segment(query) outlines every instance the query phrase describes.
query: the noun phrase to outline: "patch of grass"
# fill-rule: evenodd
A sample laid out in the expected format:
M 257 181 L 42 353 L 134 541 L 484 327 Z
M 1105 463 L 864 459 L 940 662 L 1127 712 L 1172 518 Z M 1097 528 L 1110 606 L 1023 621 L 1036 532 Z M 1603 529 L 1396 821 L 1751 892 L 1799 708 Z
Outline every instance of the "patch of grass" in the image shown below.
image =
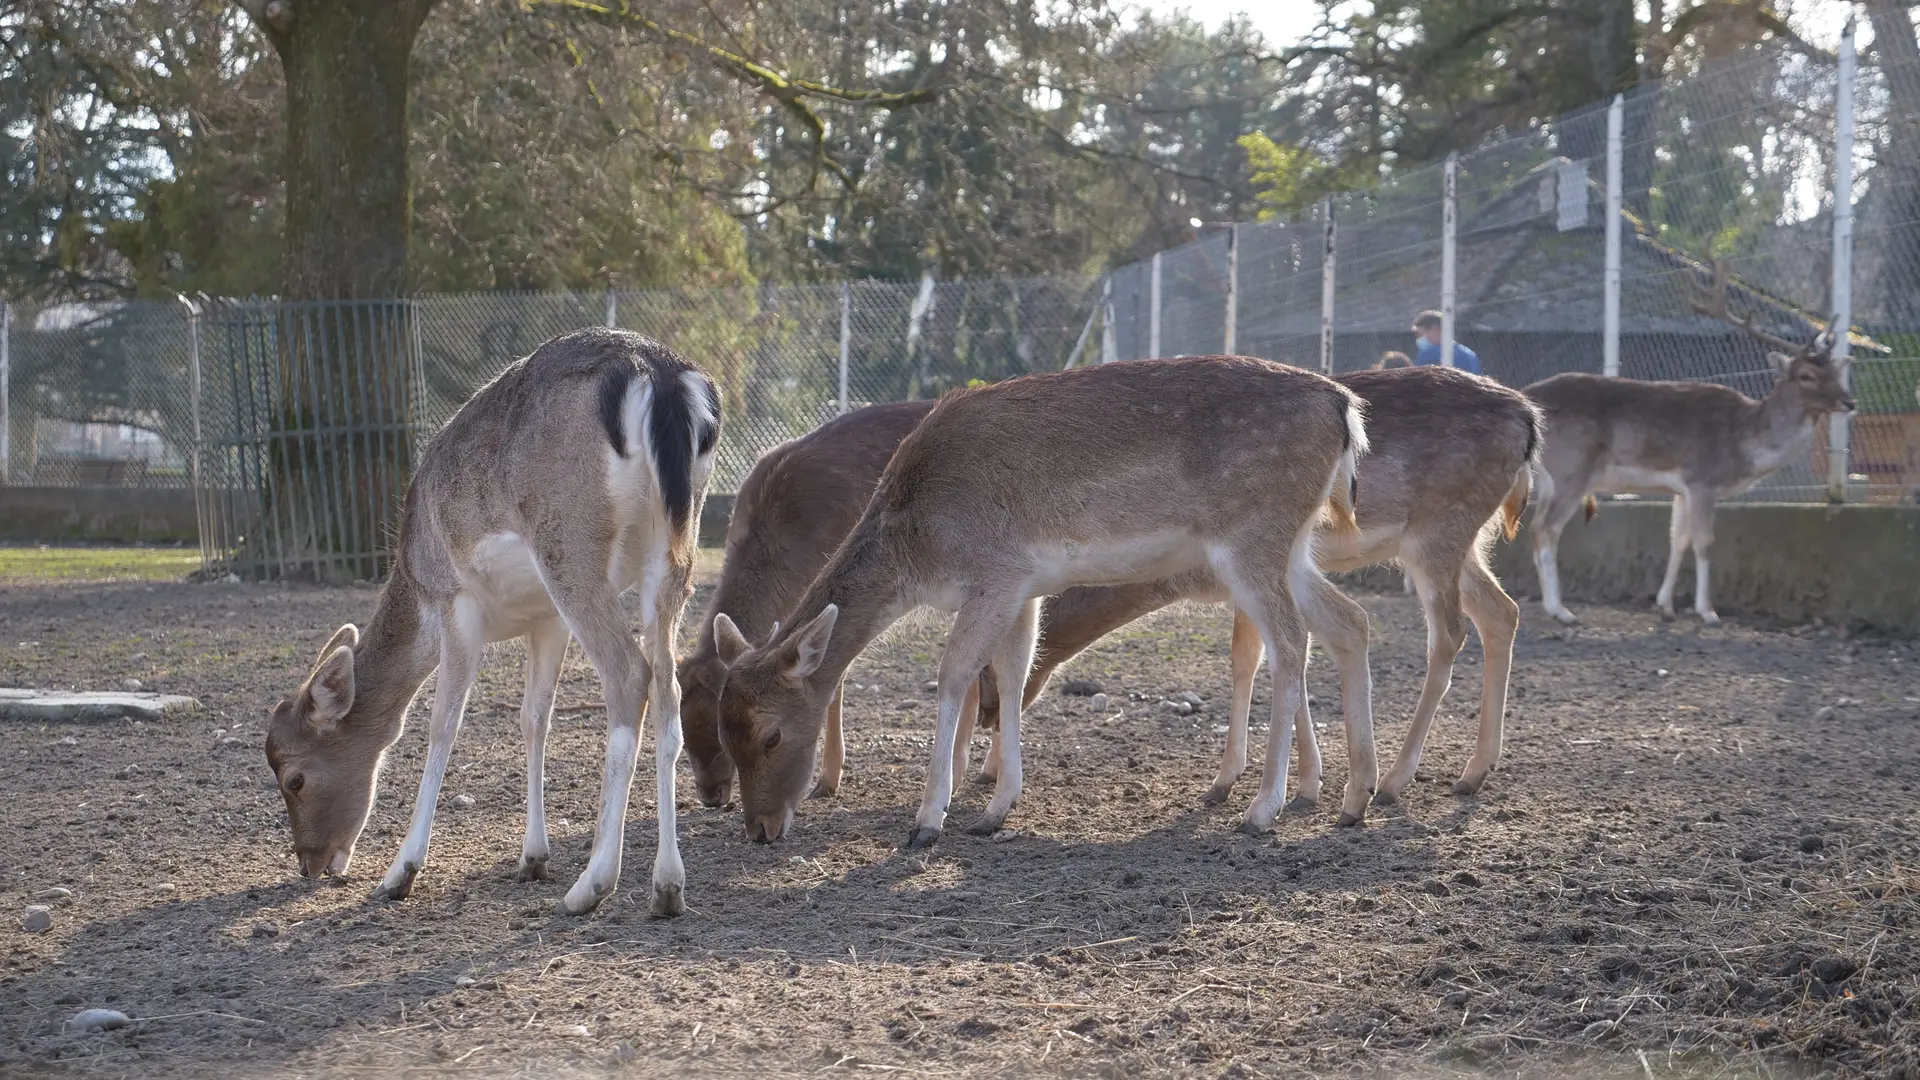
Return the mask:
M 129 581 L 178 581 L 200 567 L 201 553 L 193 548 L 150 547 L 62 546 L 41 545 L 0 547 L 0 583 L 29 584 Z

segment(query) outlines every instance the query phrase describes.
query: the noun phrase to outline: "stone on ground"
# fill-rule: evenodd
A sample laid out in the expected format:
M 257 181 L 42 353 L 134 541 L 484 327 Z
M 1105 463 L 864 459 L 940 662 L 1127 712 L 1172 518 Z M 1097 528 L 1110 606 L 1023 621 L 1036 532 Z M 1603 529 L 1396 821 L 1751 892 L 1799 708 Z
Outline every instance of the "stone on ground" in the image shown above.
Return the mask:
M 127 718 L 142 720 L 159 720 L 167 717 L 197 712 L 201 707 L 197 700 L 189 696 L 155 693 L 109 692 L 66 692 L 8 688 L 0 688 L 0 719 L 47 722 L 82 721 Z

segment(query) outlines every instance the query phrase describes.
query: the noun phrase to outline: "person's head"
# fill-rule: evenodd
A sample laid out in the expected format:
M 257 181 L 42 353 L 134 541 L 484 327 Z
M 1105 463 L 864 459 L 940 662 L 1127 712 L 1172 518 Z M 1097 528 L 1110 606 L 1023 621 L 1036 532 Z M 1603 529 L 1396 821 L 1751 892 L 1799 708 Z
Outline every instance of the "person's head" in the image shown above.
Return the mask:
M 1423 310 L 1414 317 L 1413 330 L 1417 336 L 1436 345 L 1441 341 L 1443 321 L 1442 313 L 1434 310 Z
M 1404 352 L 1396 351 L 1385 351 L 1373 367 L 1380 369 L 1387 369 L 1412 367 L 1411 359 Z

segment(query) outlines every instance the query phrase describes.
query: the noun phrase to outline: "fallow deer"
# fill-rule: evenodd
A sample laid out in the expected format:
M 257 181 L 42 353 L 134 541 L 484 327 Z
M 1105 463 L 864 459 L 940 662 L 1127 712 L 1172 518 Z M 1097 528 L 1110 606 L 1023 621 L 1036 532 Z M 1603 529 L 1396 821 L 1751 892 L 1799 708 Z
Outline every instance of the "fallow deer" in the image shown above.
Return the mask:
M 1357 372 L 1336 377 L 1365 402 L 1371 452 L 1359 462 L 1358 534 L 1322 528 L 1315 539 L 1315 560 L 1323 571 L 1341 571 L 1397 560 L 1418 590 L 1428 632 L 1427 674 L 1404 744 L 1373 798 L 1377 805 L 1393 804 L 1413 780 L 1431 723 L 1451 680 L 1453 664 L 1466 639 L 1462 611 L 1480 633 L 1485 655 L 1477 744 L 1453 789 L 1456 794 L 1477 793 L 1501 755 L 1505 704 L 1520 610 L 1487 567 L 1486 556 L 1502 527 L 1511 540 L 1528 501 L 1531 465 L 1540 436 L 1540 413 L 1523 395 L 1486 379 L 1447 368 L 1431 366 Z M 1229 600 L 1228 592 L 1205 569 L 1167 580 L 1122 586 L 1074 588 L 1043 602 L 1039 650 L 1022 697 L 1023 706 L 1038 699 L 1054 669 L 1114 629 L 1180 599 Z M 1261 638 L 1237 611 L 1231 651 L 1233 689 L 1227 746 L 1206 803 L 1219 804 L 1244 770 L 1253 681 L 1261 660 Z M 1299 797 L 1305 804 L 1318 801 L 1321 757 L 1305 708 L 1294 716 L 1300 751 Z M 996 726 L 995 693 L 983 692 L 981 727 Z
M 399 737 L 411 701 L 428 675 L 438 669 L 426 763 L 406 840 L 373 895 L 395 899 L 407 896 L 423 864 L 443 776 L 485 644 L 517 637 L 528 639 L 526 690 L 520 715 L 528 753 L 528 818 L 519 871 L 522 880 L 545 878 L 549 847 L 542 798 L 544 747 L 562 660 L 570 637 L 578 638 L 601 679 L 610 721 L 601 808 L 589 863 L 561 904 L 569 914 L 592 910 L 615 888 L 619 876 L 624 824 L 644 711 L 654 706 L 659 837 L 650 910 L 665 917 L 683 912 L 685 876 L 676 836 L 674 770 L 681 745 L 673 648 L 677 624 L 689 593 L 699 509 L 710 477 L 719 424 L 717 394 L 708 378 L 668 348 L 628 332 L 592 328 L 552 339 L 476 393 L 428 444 L 407 492 L 393 564 L 367 630 L 344 625 L 327 644 L 305 685 L 273 708 L 265 753 L 285 800 L 302 875 L 344 875 L 372 805 L 383 756 Z M 637 585 L 646 650 L 637 647 L 618 597 Z
M 1283 802 L 1294 713 L 1303 701 L 1305 620 L 1339 657 L 1352 761 L 1343 820 L 1358 821 L 1375 786 L 1365 612 L 1323 578 L 1312 560 L 1314 526 L 1324 511 L 1351 530 L 1354 463 L 1367 447 L 1360 402 L 1349 390 L 1319 375 L 1242 356 L 1132 362 L 1037 375 L 948 394 L 900 445 L 859 521 L 793 609 L 792 622 L 756 648 L 723 612 L 713 619 L 717 652 L 728 668 L 718 696 L 722 742 L 737 769 L 749 836 L 765 842 L 783 835 L 806 788 L 827 707 L 852 659 L 893 621 L 920 604 L 958 612 L 938 673 L 938 720 L 929 775 L 909 848 L 925 847 L 940 835 L 953 784 L 953 759 L 963 700 L 990 663 L 1001 691 L 1001 751 L 995 795 L 970 833 L 997 830 L 1020 792 L 1019 697 L 1034 650 L 1040 596 L 1081 584 L 1119 584 L 1175 576 L 1206 566 L 1224 583 L 1274 656 L 1274 717 L 1262 787 L 1242 822 L 1249 832 L 1269 829 Z
M 1708 626 L 1720 622 L 1710 599 L 1710 551 L 1715 501 L 1740 493 L 1809 447 L 1817 417 L 1855 408 L 1845 380 L 1847 361 L 1830 359 L 1831 337 L 1825 331 L 1803 346 L 1755 328 L 1751 315 L 1737 319 L 1728 313 L 1726 267 L 1715 261 L 1711 281 L 1704 286 L 1690 274 L 1686 279 L 1695 311 L 1727 321 L 1768 347 L 1776 381 L 1768 396 L 1758 402 L 1729 387 L 1711 383 L 1645 381 L 1578 373 L 1561 374 L 1531 385 L 1525 391 L 1546 413 L 1548 431 L 1535 478 L 1540 494 L 1531 529 L 1545 610 L 1563 623 L 1577 621 L 1562 601 L 1556 556 L 1559 536 L 1578 510 L 1596 511 L 1592 493 L 1651 492 L 1672 495 L 1669 561 L 1656 601 L 1663 615 L 1674 616 L 1673 595 L 1683 557 L 1690 546 L 1695 556 L 1695 610 Z
M 903 438 L 934 409 L 934 400 L 868 406 L 835 418 L 808 434 L 767 451 L 753 466 L 735 497 L 728 528 L 723 569 L 692 650 L 680 663 L 681 711 L 689 762 L 702 803 L 718 807 L 728 800 L 734 769 L 720 742 L 718 695 L 726 670 L 714 638 L 714 616 L 725 611 L 741 632 L 758 640 L 771 634 L 860 518 L 886 464 Z M 837 685 L 827 708 L 826 733 L 815 796 L 831 795 L 838 789 L 844 758 L 841 717 L 844 688 Z M 956 776 L 962 771 L 974 710 L 966 708 L 956 742 Z

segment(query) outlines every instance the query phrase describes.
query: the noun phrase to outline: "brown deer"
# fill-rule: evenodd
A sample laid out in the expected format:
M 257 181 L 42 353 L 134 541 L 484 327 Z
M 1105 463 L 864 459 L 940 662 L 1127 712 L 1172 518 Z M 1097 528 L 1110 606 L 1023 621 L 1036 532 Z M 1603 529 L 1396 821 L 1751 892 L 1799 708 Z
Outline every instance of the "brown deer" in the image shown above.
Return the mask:
M 755 463 L 736 495 L 727 533 L 725 563 L 693 649 L 680 665 L 681 711 L 689 762 L 702 803 L 718 807 L 728 800 L 734 769 L 720 742 L 718 696 L 726 671 L 714 637 L 714 616 L 725 611 L 739 631 L 756 639 L 768 637 L 859 520 L 885 466 L 902 439 L 936 406 L 933 400 L 868 406 L 835 418 L 806 435 L 769 450 Z M 814 796 L 832 795 L 838 788 L 844 760 L 841 720 L 843 687 L 837 685 L 827 708 L 826 734 Z M 963 773 L 974 710 L 966 707 L 956 742 L 956 775 Z
M 903 613 L 923 604 L 958 612 L 939 668 L 938 718 L 929 776 L 909 848 L 925 847 L 939 837 L 952 788 L 954 753 L 963 701 L 990 663 L 1001 691 L 1001 750 L 995 795 L 971 833 L 998 829 L 1020 792 L 1019 697 L 1035 647 L 1040 596 L 1080 584 L 1122 584 L 1174 576 L 1206 566 L 1222 581 L 1274 656 L 1274 718 L 1262 787 L 1242 825 L 1255 833 L 1269 829 L 1283 802 L 1293 714 L 1303 700 L 1305 619 L 1339 657 L 1352 761 L 1343 818 L 1358 822 L 1378 778 L 1373 757 L 1365 611 L 1326 582 L 1312 562 L 1313 527 L 1325 511 L 1351 530 L 1354 461 L 1367 447 L 1359 402 L 1350 391 L 1319 375 L 1241 356 L 1131 362 L 1038 375 L 948 394 L 898 447 L 859 521 L 792 610 L 792 622 L 753 647 L 724 612 L 714 618 L 715 647 L 727 670 L 718 695 L 722 743 L 737 769 L 749 836 L 765 842 L 783 835 L 807 786 L 828 705 L 853 657 Z
M 1855 408 L 1845 380 L 1848 361 L 1830 359 L 1830 333 L 1821 332 L 1803 346 L 1755 328 L 1751 315 L 1737 319 L 1727 312 L 1727 270 L 1716 260 L 1709 284 L 1686 276 L 1692 306 L 1701 313 L 1727 321 L 1767 347 L 1777 380 L 1766 398 L 1756 401 L 1731 388 L 1712 383 L 1644 381 L 1576 373 L 1561 374 L 1531 385 L 1525 391 L 1547 414 L 1547 436 L 1535 480 L 1540 491 L 1532 534 L 1545 611 L 1566 623 L 1577 621 L 1563 603 L 1555 556 L 1560 535 L 1577 511 L 1596 512 L 1592 493 L 1652 492 L 1672 495 L 1669 561 L 1656 601 L 1664 616 L 1674 617 L 1673 595 L 1683 557 L 1690 547 L 1695 557 L 1695 610 L 1708 626 L 1720 622 L 1710 600 L 1710 559 L 1715 501 L 1740 493 L 1809 447 L 1817 417 Z
M 676 839 L 674 777 L 681 734 L 673 650 L 678 621 L 689 594 L 697 523 L 719 431 L 718 397 L 708 378 L 665 346 L 624 331 L 592 328 L 552 339 L 476 393 L 428 445 L 407 492 L 393 566 L 366 631 L 345 625 L 329 640 L 305 685 L 273 708 L 265 751 L 285 800 L 302 875 L 344 875 L 370 810 L 383 755 L 399 738 L 409 705 L 428 675 L 438 669 L 426 764 L 406 839 L 374 896 L 403 899 L 424 864 L 437 797 L 483 649 L 487 643 L 524 636 L 528 642 L 526 691 L 520 716 L 528 750 L 528 818 L 519 871 L 522 880 L 545 878 L 549 851 L 542 797 L 544 747 L 563 656 L 570 637 L 578 638 L 601 679 L 610 724 L 601 809 L 589 864 L 561 903 L 569 914 L 590 911 L 614 889 L 619 877 L 625 816 L 645 709 L 654 706 L 659 833 L 650 909 L 663 917 L 684 911 L 684 871 Z M 636 646 L 618 597 L 637 586 L 646 648 Z
M 1377 806 L 1394 803 L 1414 778 L 1432 720 L 1451 681 L 1453 664 L 1466 639 L 1462 611 L 1472 621 L 1483 642 L 1485 657 L 1477 747 L 1452 790 L 1458 795 L 1478 792 L 1502 753 L 1504 709 L 1520 610 L 1487 567 L 1486 556 L 1502 527 L 1511 540 L 1528 501 L 1531 463 L 1540 437 L 1540 413 L 1523 395 L 1481 377 L 1440 366 L 1358 371 L 1336 377 L 1365 401 L 1371 451 L 1359 462 L 1358 534 L 1322 529 L 1316 539 L 1315 560 L 1323 571 L 1341 571 L 1397 560 L 1417 587 L 1428 631 L 1427 675 L 1404 744 L 1373 798 Z M 1228 600 L 1227 591 L 1204 569 L 1181 577 L 1126 586 L 1074 588 L 1043 602 L 1038 654 L 1022 695 L 1023 706 L 1038 699 L 1054 669 L 1112 630 L 1180 599 Z M 1251 624 L 1236 612 L 1231 653 L 1233 691 L 1227 744 L 1219 772 L 1204 801 L 1218 805 L 1244 770 L 1254 677 L 1261 661 L 1262 643 Z M 1317 802 L 1320 783 L 1320 753 L 1305 708 L 1294 714 L 1300 748 L 1299 800 Z M 991 729 L 997 722 L 996 693 L 984 692 L 980 725 Z

